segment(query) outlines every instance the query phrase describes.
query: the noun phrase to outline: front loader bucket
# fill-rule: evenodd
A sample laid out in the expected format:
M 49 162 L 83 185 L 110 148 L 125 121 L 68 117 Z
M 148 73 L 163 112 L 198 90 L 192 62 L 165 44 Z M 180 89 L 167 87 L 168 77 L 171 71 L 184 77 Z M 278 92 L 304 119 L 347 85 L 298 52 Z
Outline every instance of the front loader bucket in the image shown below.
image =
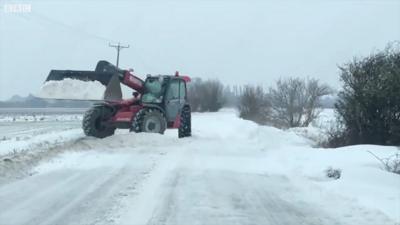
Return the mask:
M 84 71 L 60 70 L 51 70 L 45 82 L 36 96 L 41 98 L 52 99 L 82 100 L 118 100 L 122 99 L 122 93 L 118 73 L 106 72 Z
M 107 86 L 110 80 L 114 74 L 109 72 L 84 71 L 64 70 L 51 70 L 45 82 L 50 81 L 61 81 L 65 79 L 71 79 L 85 81 L 85 82 L 90 81 L 97 81 L 99 82 L 105 86 Z

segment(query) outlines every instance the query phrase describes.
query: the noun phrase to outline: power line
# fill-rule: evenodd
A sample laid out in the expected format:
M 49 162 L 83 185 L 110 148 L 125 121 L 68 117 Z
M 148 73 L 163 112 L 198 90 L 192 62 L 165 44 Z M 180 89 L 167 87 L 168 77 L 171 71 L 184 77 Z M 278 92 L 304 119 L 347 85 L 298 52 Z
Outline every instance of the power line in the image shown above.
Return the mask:
M 118 42 L 118 45 L 113 45 L 110 43 L 109 42 L 109 47 L 113 47 L 116 48 L 117 52 L 117 58 L 116 65 L 118 69 L 119 63 L 119 58 L 120 50 L 124 49 L 122 48 L 127 48 L 131 47 L 129 45 L 125 46 L 123 46 L 119 43 L 121 42 Z
M 58 28 L 59 29 L 64 29 L 65 31 L 69 31 L 74 34 L 103 41 L 112 42 L 116 41 L 115 40 L 89 32 L 83 29 L 72 26 L 63 22 L 49 17 L 37 12 L 30 12 L 32 13 L 20 14 L 14 14 L 32 23 L 31 19 L 35 19 L 36 21 L 37 22 L 43 25 L 51 25 Z

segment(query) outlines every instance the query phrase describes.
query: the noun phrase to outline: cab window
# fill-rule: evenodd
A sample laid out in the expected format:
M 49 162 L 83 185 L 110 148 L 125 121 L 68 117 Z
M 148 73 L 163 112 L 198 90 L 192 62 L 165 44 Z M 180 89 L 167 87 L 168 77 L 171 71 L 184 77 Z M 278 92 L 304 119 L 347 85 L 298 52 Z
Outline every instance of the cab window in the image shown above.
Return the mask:
M 180 90 L 179 88 L 180 95 L 180 99 L 186 99 L 186 85 L 184 81 L 180 81 Z
M 175 99 L 179 99 L 179 90 L 180 86 L 179 85 L 179 81 L 177 80 L 172 80 L 169 85 L 169 87 L 166 94 L 166 99 L 169 100 Z
M 142 101 L 144 102 L 151 103 L 160 103 L 162 100 L 162 84 L 162 80 L 161 80 L 157 78 L 150 78 L 148 79 L 147 79 L 144 86 L 145 88 L 145 92 L 142 97 Z

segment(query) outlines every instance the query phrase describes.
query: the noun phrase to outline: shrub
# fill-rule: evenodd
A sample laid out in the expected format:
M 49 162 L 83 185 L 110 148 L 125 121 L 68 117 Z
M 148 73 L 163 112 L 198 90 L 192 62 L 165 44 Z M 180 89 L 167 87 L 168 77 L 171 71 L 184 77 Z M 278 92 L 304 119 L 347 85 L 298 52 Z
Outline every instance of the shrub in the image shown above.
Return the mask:
M 239 98 L 240 100 L 238 107 L 239 112 L 239 116 L 244 119 L 250 120 L 260 124 L 264 124 L 268 121 L 268 117 L 270 114 L 270 104 L 268 98 L 267 100 L 267 95 L 262 87 L 258 86 L 257 87 L 253 86 L 245 86 L 241 95 Z
M 329 168 L 325 170 L 325 173 L 328 178 L 339 179 L 341 176 L 341 170 L 339 169 L 334 169 L 331 167 L 329 167 Z
M 356 59 L 340 67 L 343 86 L 342 90 L 339 94 L 339 99 L 335 106 L 338 117 L 338 122 L 344 127 L 340 135 L 341 145 L 364 144 L 400 145 L 400 50 L 399 45 L 389 45 L 386 49 L 370 55 L 362 59 Z

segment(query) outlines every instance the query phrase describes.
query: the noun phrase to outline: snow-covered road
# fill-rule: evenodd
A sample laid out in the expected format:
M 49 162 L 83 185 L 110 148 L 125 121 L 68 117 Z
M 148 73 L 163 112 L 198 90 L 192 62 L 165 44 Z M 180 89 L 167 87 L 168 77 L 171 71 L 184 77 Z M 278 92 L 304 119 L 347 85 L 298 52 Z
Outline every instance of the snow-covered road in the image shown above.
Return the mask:
M 374 160 L 368 157 L 344 160 L 355 154 L 361 155 L 361 150 L 329 152 L 310 148 L 310 141 L 295 134 L 269 127 L 261 127 L 249 122 L 238 119 L 232 111 L 218 113 L 196 114 L 193 119 L 193 138 L 178 139 L 175 130 L 169 131 L 165 135 L 120 133 L 112 137 L 100 140 L 91 138 L 85 138 L 79 133 L 69 139 L 67 145 L 48 150 L 58 152 L 48 157 L 40 157 L 41 161 L 33 166 L 22 164 L 20 170 L 29 170 L 28 175 L 15 179 L 8 179 L 0 185 L 0 225 L 35 224 L 100 224 L 132 225 L 147 224 L 279 224 L 283 225 L 300 224 L 338 224 L 393 225 L 400 222 L 399 208 L 400 192 L 397 188 L 400 183 L 399 176 L 380 170 Z M 327 165 L 340 167 L 343 171 L 343 178 L 336 180 L 325 179 L 323 171 Z M 365 168 L 362 172 L 372 171 L 373 176 L 353 182 L 356 171 Z M 340 189 L 349 185 L 356 188 L 358 184 L 363 187 L 359 194 Z M 369 188 L 380 191 L 379 195 L 370 193 L 368 199 L 361 194 Z M 380 154 L 392 154 L 397 149 L 380 147 Z M 381 179 L 379 187 L 367 183 L 377 177 Z M 0 166 L 14 163 L 12 159 L 0 162 Z M 376 203 L 369 205 L 369 200 Z

